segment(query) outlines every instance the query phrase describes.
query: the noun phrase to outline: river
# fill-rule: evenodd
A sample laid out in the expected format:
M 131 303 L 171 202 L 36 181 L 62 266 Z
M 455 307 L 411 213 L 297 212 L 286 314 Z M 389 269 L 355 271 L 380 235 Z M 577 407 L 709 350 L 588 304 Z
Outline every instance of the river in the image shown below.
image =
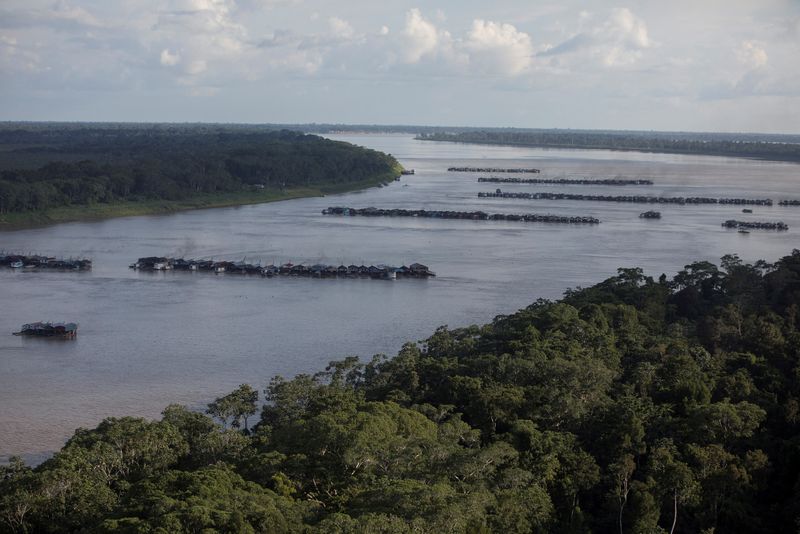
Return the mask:
M 593 284 L 615 274 L 617 267 L 643 267 L 648 275 L 672 274 L 694 260 L 718 261 L 723 254 L 737 253 L 744 259 L 774 261 L 800 245 L 800 207 L 753 207 L 754 215 L 742 215 L 740 207 L 712 205 L 661 206 L 575 201 L 477 199 L 478 191 L 562 191 L 582 193 L 765 198 L 800 198 L 800 165 L 716 157 L 486 146 L 417 141 L 407 135 L 331 135 L 331 137 L 391 153 L 416 173 L 386 187 L 328 197 L 155 216 L 130 217 L 0 233 L 0 250 L 93 258 L 94 270 L 85 273 L 0 271 L 0 459 L 16 453 L 35 463 L 58 449 L 77 427 L 93 427 L 105 417 L 128 415 L 156 417 L 166 405 L 176 402 L 198 408 L 245 382 L 263 390 L 271 376 L 319 372 L 329 361 L 351 355 L 394 354 L 404 342 L 425 339 L 439 324 L 456 327 L 487 322 L 499 314 L 511 313 L 541 297 L 558 298 L 566 288 Z M 179 272 L 155 273 L 131 271 L 127 266 L 137 258 L 153 255 L 273 262 L 427 264 L 438 276 L 428 280 L 394 280 L 263 278 Z M 589 226 L 513 222 L 323 216 L 320 210 L 331 205 L 548 213 L 597 216 L 603 223 Z M 541 167 L 541 177 L 648 178 L 656 185 L 631 187 L 541 186 L 477 183 L 477 175 L 446 172 L 448 166 Z M 71 342 L 12 337 L 21 324 L 38 320 L 66 320 L 80 322 L 79 336 Z M 789 232 L 752 231 L 749 235 L 721 228 L 722 220 L 735 219 L 786 221 Z M 662 220 L 642 220 L 637 214 L 650 209 L 662 211 Z

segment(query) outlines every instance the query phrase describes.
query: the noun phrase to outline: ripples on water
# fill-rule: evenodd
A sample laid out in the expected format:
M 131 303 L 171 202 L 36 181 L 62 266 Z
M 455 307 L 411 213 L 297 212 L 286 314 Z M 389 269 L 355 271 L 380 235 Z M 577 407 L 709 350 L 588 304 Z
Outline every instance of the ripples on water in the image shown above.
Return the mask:
M 293 200 L 279 203 L 60 225 L 48 228 L 0 233 L 0 249 L 92 257 L 95 269 L 90 273 L 0 272 L 0 456 L 21 453 L 34 462 L 60 446 L 77 426 L 92 427 L 104 417 L 126 415 L 156 416 L 168 403 L 181 402 L 197 408 L 246 381 L 262 389 L 271 376 L 320 371 L 331 360 L 354 354 L 367 358 L 376 353 L 394 354 L 404 341 L 425 339 L 438 325 L 461 326 L 489 321 L 498 314 L 510 313 L 540 297 L 558 298 L 565 288 L 595 283 L 615 274 L 617 266 L 642 266 L 649 275 L 672 274 L 689 262 L 737 252 L 744 260 L 774 260 L 799 246 L 800 207 L 755 208 L 747 217 L 735 206 L 659 206 L 660 222 L 637 218 L 647 205 L 584 202 L 478 199 L 475 195 L 493 184 L 477 184 L 477 174 L 447 173 L 449 166 L 540 167 L 543 177 L 570 176 L 648 178 L 657 185 L 624 188 L 501 184 L 508 191 L 574 191 L 590 194 L 641 194 L 681 196 L 800 198 L 800 165 L 709 157 L 598 151 L 544 150 L 413 141 L 409 136 L 330 136 L 391 153 L 417 173 L 387 187 L 332 197 Z M 271 262 L 385 263 L 400 264 L 420 260 L 440 275 L 431 280 L 267 279 L 197 273 L 153 273 L 129 271 L 128 265 L 138 257 L 164 255 Z M 596 216 L 604 222 L 594 227 L 528 223 L 321 216 L 323 207 L 337 205 L 463 210 L 512 213 L 530 212 Z M 77 340 L 62 342 L 12 337 L 21 323 L 39 320 L 73 320 L 81 324 Z M 748 236 L 719 227 L 729 218 L 784 221 L 792 228 L 787 232 L 751 232 Z

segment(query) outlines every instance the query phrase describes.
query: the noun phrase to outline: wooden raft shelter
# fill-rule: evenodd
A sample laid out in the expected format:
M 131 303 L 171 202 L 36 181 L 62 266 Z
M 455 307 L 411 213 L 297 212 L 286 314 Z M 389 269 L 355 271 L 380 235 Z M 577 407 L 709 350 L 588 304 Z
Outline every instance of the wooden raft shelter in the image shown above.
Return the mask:
M 265 265 L 248 263 L 243 260 L 237 262 L 161 257 L 142 257 L 129 266 L 133 269 L 149 271 L 194 271 L 251 275 L 259 275 L 265 277 L 288 276 L 318 278 L 351 278 L 366 277 L 374 279 L 421 278 L 437 276 L 425 265 L 417 262 L 398 267 L 384 264 L 372 265 L 332 265 L 320 263 L 309 265 L 288 262 L 280 265 Z
M 19 332 L 15 332 L 14 335 L 24 336 L 72 339 L 76 337 L 79 324 L 71 322 L 58 322 L 54 323 L 48 322 L 36 322 L 34 323 L 24 324 Z

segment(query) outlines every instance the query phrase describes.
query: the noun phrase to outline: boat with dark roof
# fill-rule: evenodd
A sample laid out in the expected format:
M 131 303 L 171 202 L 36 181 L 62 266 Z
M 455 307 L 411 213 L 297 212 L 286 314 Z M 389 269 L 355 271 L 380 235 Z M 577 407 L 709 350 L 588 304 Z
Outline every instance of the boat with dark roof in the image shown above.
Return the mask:
M 15 332 L 14 335 L 22 336 L 43 337 L 54 338 L 73 339 L 77 336 L 78 324 L 70 322 L 69 323 L 61 322 L 56 323 L 46 322 L 34 322 L 36 323 L 24 324 L 19 332 Z

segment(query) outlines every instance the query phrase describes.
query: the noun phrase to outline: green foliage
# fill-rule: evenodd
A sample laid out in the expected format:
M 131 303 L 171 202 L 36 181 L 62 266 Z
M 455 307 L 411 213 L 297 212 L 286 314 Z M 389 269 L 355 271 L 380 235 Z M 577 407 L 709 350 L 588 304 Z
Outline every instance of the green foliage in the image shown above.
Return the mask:
M 158 199 L 177 201 L 209 194 L 270 190 L 281 191 L 287 188 L 310 187 L 334 187 L 342 184 L 394 179 L 399 173 L 399 164 L 391 156 L 365 148 L 290 131 L 244 131 L 220 126 L 210 129 L 200 127 L 166 131 L 158 127 L 88 127 L 80 129 L 51 125 L 41 130 L 36 128 L 12 132 L 0 132 L 0 214 L 42 211 L 67 206 L 85 206 L 131 200 L 136 201 Z
M 324 372 L 287 379 L 276 377 L 267 385 L 259 422 L 250 430 L 246 418 L 255 414 L 258 392 L 246 384 L 209 404 L 209 416 L 171 404 L 159 422 L 133 418 L 108 419 L 93 430 L 81 430 L 51 459 L 32 470 L 16 459 L 0 469 L 0 529 L 15 532 L 191 532 L 452 533 L 609 532 L 651 534 L 669 532 L 792 532 L 800 516 L 800 250 L 773 264 L 746 265 L 733 255 L 723 258 L 721 269 L 706 262 L 690 264 L 672 280 L 652 280 L 637 269 L 621 269 L 618 275 L 591 288 L 570 290 L 561 302 L 541 301 L 487 325 L 452 330 L 441 326 L 426 342 L 406 344 L 395 358 L 376 357 L 364 365 L 352 356 L 330 364 Z
M 131 488 L 123 505 L 108 518 L 99 524 L 97 532 L 167 532 L 172 533 L 217 532 L 236 534 L 261 532 L 288 533 L 301 531 L 301 507 L 294 503 L 254 483 L 245 481 L 228 466 L 221 464 L 189 472 L 181 471 L 170 471 L 157 479 L 137 484 Z
M 240 429 L 243 423 L 245 432 L 249 431 L 248 422 L 248 418 L 257 412 L 258 391 L 247 384 L 244 384 L 229 394 L 219 398 L 208 405 L 207 413 L 220 420 L 224 426 L 230 421 L 231 428 Z

